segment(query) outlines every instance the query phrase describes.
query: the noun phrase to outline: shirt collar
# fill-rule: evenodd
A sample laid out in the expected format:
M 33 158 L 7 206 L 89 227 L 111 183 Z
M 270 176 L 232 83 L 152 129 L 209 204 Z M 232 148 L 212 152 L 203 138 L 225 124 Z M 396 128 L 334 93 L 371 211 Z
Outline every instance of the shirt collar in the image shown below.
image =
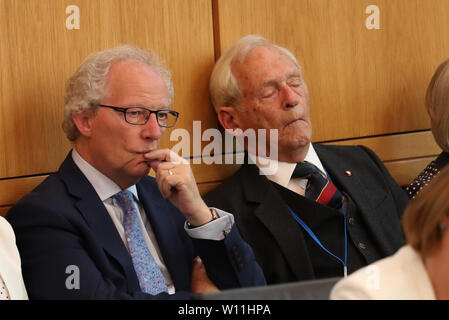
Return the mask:
M 75 148 L 72 151 L 72 158 L 75 163 L 81 171 L 86 177 L 93 187 L 102 201 L 106 200 L 122 190 L 115 182 L 106 176 L 94 167 L 84 159 L 80 155 Z M 133 193 L 133 194 L 138 201 L 137 190 L 135 184 L 126 189 Z
M 274 182 L 282 186 L 286 187 L 290 180 L 297 163 L 284 162 L 262 157 L 249 153 L 249 156 L 254 163 L 258 166 L 262 174 L 267 171 L 259 163 L 267 163 L 267 168 L 277 168 L 276 172 L 272 174 L 266 174 L 266 176 L 269 180 Z M 312 143 L 310 143 L 308 151 L 304 160 L 313 164 L 324 174 L 327 175 L 325 170 L 316 152 L 313 147 Z

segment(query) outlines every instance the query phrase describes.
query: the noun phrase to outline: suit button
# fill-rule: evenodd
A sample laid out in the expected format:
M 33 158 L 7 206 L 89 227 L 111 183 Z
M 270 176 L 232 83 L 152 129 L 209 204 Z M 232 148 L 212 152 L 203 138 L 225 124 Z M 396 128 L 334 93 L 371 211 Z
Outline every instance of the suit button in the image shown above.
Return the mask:
M 355 219 L 352 217 L 351 216 L 348 220 L 348 222 L 350 225 L 354 225 L 355 223 Z
M 237 269 L 239 272 L 243 270 L 243 263 L 241 257 L 239 255 L 235 255 L 235 260 L 237 268 Z
M 365 250 L 366 249 L 366 245 L 362 242 L 358 243 L 358 248 L 362 250 Z

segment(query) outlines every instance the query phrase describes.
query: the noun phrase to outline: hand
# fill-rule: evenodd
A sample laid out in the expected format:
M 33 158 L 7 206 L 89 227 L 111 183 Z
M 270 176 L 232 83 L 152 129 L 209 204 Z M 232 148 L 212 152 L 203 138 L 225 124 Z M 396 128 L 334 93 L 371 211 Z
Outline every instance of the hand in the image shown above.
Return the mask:
M 151 167 L 156 173 L 156 179 L 160 191 L 164 198 L 169 199 L 185 216 L 188 222 L 194 226 L 199 226 L 209 222 L 212 220 L 211 212 L 201 197 L 188 161 L 184 159 L 168 149 L 157 149 L 144 154 L 144 157 L 148 162 Z
M 199 293 L 200 292 L 215 292 L 219 291 L 219 290 L 208 277 L 204 264 L 202 262 L 200 257 L 196 257 L 193 262 L 193 267 L 191 285 L 191 291 Z

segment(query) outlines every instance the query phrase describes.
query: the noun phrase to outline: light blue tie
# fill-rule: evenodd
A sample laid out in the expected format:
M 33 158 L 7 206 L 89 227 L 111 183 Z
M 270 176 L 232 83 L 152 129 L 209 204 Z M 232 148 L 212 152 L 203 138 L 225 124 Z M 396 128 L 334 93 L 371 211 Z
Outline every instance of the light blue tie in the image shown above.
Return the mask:
M 113 196 L 117 201 L 119 205 L 124 211 L 124 222 L 125 236 L 127 240 L 131 257 L 139 282 L 142 291 L 154 295 L 159 293 L 168 291 L 163 275 L 149 250 L 145 241 L 141 230 L 139 226 L 137 212 L 134 202 L 132 193 L 127 190 L 123 190 Z

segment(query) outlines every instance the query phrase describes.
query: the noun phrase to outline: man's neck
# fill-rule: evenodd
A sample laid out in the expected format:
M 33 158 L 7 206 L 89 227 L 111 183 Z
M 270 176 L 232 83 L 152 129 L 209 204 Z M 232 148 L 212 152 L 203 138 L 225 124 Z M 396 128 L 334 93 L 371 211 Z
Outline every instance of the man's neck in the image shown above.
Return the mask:
M 254 153 L 249 152 L 247 148 L 246 150 L 251 154 L 252 158 L 256 158 L 258 157 L 263 159 L 264 158 L 281 162 L 292 163 L 296 163 L 304 161 L 308 153 L 310 147 L 310 143 L 302 147 L 293 150 L 289 150 L 285 152 L 283 152 L 279 151 L 277 157 L 271 156 L 273 155 L 268 156 L 264 155 L 258 155 Z
M 136 184 L 140 179 L 125 177 L 114 174 L 114 170 L 107 170 L 101 166 L 96 163 L 90 153 L 86 150 L 80 142 L 80 144 L 76 143 L 74 147 L 80 156 L 88 163 L 97 170 L 117 184 L 122 190 L 124 190 L 131 186 Z
M 299 148 L 291 150 L 288 150 L 288 152 L 279 152 L 278 159 L 278 161 L 294 163 L 303 162 L 306 157 L 309 150 L 310 144 L 311 143 Z

